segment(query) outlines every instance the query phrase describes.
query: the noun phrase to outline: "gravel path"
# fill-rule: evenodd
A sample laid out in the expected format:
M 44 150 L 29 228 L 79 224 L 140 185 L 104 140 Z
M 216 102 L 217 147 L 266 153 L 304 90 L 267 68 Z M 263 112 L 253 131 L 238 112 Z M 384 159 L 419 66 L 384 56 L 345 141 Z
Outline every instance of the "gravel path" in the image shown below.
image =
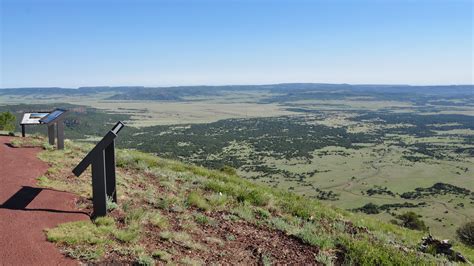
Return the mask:
M 39 187 L 36 184 L 36 178 L 41 175 L 48 169 L 48 165 L 37 158 L 38 148 L 13 148 L 8 145 L 11 138 L 0 136 L 0 259 L 0 265 L 77 265 L 78 262 L 62 255 L 54 245 L 46 240 L 44 229 L 53 227 L 60 223 L 71 221 L 89 219 L 87 215 L 74 210 L 74 202 L 77 198 L 72 194 Z

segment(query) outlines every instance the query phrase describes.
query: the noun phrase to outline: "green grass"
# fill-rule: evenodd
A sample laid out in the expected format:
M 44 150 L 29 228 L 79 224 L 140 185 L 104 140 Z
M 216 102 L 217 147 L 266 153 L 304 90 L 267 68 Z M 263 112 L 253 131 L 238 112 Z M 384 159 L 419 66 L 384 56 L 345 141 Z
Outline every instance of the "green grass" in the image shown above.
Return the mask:
M 337 239 L 339 245 L 344 246 L 345 255 L 344 260 L 346 264 L 373 265 L 436 265 L 434 261 L 429 261 L 429 255 L 419 254 L 413 251 L 404 252 L 395 246 L 386 244 L 384 245 L 374 245 L 368 238 L 354 239 L 346 236 L 342 236 Z
M 74 222 L 62 224 L 55 228 L 47 230 L 47 238 L 49 241 L 71 245 L 76 244 L 102 244 L 108 241 L 108 235 L 115 230 L 114 226 L 106 225 L 108 226 L 100 225 L 96 225 L 89 221 L 77 221 L 79 222 Z
M 52 148 L 41 135 L 33 135 L 26 138 L 21 137 L 23 138 L 17 137 L 19 138 L 13 138 L 10 142 L 10 143 L 13 147 L 20 148 L 27 148 L 36 147 L 43 148 L 47 150 L 52 150 Z
M 153 257 L 143 254 L 139 256 L 138 257 L 137 263 L 140 265 L 148 266 L 152 266 L 155 265 L 155 261 L 154 261 Z
M 214 221 L 210 214 L 222 211 L 228 222 L 239 223 L 239 218 L 255 225 L 273 228 L 300 239 L 305 243 L 320 247 L 320 254 L 315 256 L 315 260 L 331 261 L 337 250 L 343 250 L 343 260 L 349 264 L 366 265 L 433 265 L 444 260 L 416 251 L 423 233 L 403 228 L 360 214 L 355 214 L 325 205 L 316 200 L 285 191 L 254 183 L 235 175 L 160 158 L 153 155 L 130 150 L 117 150 L 117 161 L 120 180 L 118 189 L 119 201 L 115 219 L 110 217 L 97 219 L 95 222 L 85 221 L 66 223 L 47 231 L 48 240 L 62 245 L 68 254 L 74 254 L 85 261 L 100 260 L 106 254 L 119 250 L 121 255 L 138 262 L 150 262 L 154 259 L 170 261 L 175 257 L 186 256 L 182 253 L 175 254 L 175 247 L 183 247 L 201 252 L 210 252 L 214 250 L 206 246 L 215 243 L 203 237 L 203 243 L 196 241 L 193 236 L 199 227 L 213 225 Z M 70 142 L 64 151 L 45 150 L 40 156 L 54 167 L 76 163 L 68 161 L 68 157 L 81 157 L 85 149 Z M 87 197 L 89 192 L 71 186 L 70 181 L 61 177 L 62 171 L 50 171 L 40 181 L 53 187 L 62 187 Z M 474 260 L 473 250 L 456 242 L 455 248 L 463 252 L 470 260 Z M 159 241 L 152 245 L 145 244 L 150 234 L 149 226 Z M 228 234 L 225 241 L 217 241 L 223 245 L 229 244 L 236 239 L 236 235 Z M 90 186 L 90 180 L 79 179 L 78 186 Z M 351 226 L 358 231 L 355 235 L 348 230 Z M 220 239 L 215 236 L 206 236 L 212 238 Z M 194 261 L 199 259 L 189 258 Z
M 426 162 L 410 163 L 401 159 L 404 152 L 410 153 L 409 149 L 397 147 L 398 139 L 408 144 L 423 143 L 434 143 L 462 147 L 459 140 L 473 134 L 467 129 L 451 129 L 447 127 L 436 129 L 430 137 L 417 137 L 408 131 L 395 134 L 385 134 L 386 141 L 377 145 L 365 143 L 362 148 L 353 149 L 338 147 L 327 147 L 313 152 L 313 157 L 310 161 L 299 158 L 284 159 L 268 154 L 262 156 L 261 162 L 254 161 L 253 163 L 299 174 L 316 170 L 323 170 L 312 176 L 306 175 L 303 182 L 297 179 L 288 179 L 273 175 L 256 180 L 286 190 L 292 188 L 297 193 L 312 197 L 318 194 L 309 184 L 338 193 L 339 200 L 327 202 L 343 209 L 351 209 L 359 207 L 369 202 L 379 204 L 400 202 L 401 198 L 376 198 L 361 194 L 373 185 L 387 186 L 397 194 L 412 190 L 417 187 L 427 187 L 436 182 L 447 182 L 474 190 L 472 158 L 457 160 L 438 159 Z M 129 125 L 142 127 L 157 124 L 171 124 L 208 122 L 230 117 L 242 117 L 245 110 L 245 116 L 269 116 L 298 113 L 284 111 L 288 103 L 276 105 L 259 104 L 258 100 L 270 95 L 260 92 L 227 92 L 211 99 L 203 97 L 191 97 L 189 102 L 172 102 L 128 101 L 122 102 L 102 101 L 111 94 L 98 94 L 97 98 L 88 96 L 74 97 L 69 96 L 51 99 L 38 99 L 32 96 L 24 97 L 5 96 L 2 100 L 7 103 L 46 102 L 61 100 L 78 104 L 90 105 L 116 113 L 126 113 L 134 118 Z M 365 133 L 385 130 L 392 126 L 414 126 L 406 123 L 381 125 L 368 121 L 353 121 L 354 110 L 375 110 L 388 109 L 395 112 L 409 112 L 415 115 L 426 112 L 409 101 L 395 101 L 383 99 L 359 97 L 347 97 L 339 99 L 308 99 L 291 102 L 292 107 L 298 106 L 310 110 L 317 110 L 324 114 L 324 120 L 318 115 L 307 115 L 311 123 L 324 124 L 333 127 L 347 127 L 348 132 L 360 132 Z M 456 227 L 473 217 L 474 205 L 467 199 L 459 199 L 451 204 L 448 198 L 438 198 L 431 199 L 429 207 L 416 209 L 424 218 L 432 233 L 438 237 L 454 239 Z M 160 167 L 160 161 L 148 160 L 147 156 L 129 154 L 129 158 L 117 163 L 126 167 L 136 165 L 138 169 L 165 174 L 181 171 L 186 168 L 176 164 L 165 169 Z M 243 162 L 255 154 L 255 147 L 247 142 L 233 140 L 222 151 L 233 154 Z M 441 107 L 437 106 L 433 112 L 472 113 L 472 106 Z M 242 190 L 239 199 L 262 204 L 268 204 L 258 195 L 253 199 Z M 140 132 L 152 135 L 163 133 L 175 134 L 174 127 L 169 127 L 164 133 L 147 128 Z M 171 151 L 164 156 L 174 156 L 194 161 L 194 154 L 182 156 L 177 152 Z M 177 191 L 175 179 L 161 181 L 171 190 Z M 238 169 L 238 173 L 249 178 L 258 174 Z M 46 185 L 62 189 L 67 189 L 51 179 Z M 377 215 L 375 219 L 381 219 L 387 222 L 394 217 L 387 215 Z M 44 140 L 33 145 L 50 149 Z M 469 99 L 444 100 L 467 104 Z M 204 156 L 223 156 L 220 150 Z M 458 167 L 468 167 L 470 171 L 458 173 Z M 183 145 L 198 142 L 202 138 L 197 138 L 197 142 L 183 141 Z M 88 141 L 98 141 L 97 137 L 89 136 Z M 465 207 L 455 209 L 457 203 L 463 203 Z M 160 145 L 151 151 L 161 153 Z M 349 156 L 337 154 L 337 151 L 347 152 Z M 196 163 L 204 164 L 209 160 L 205 159 Z M 317 156 L 323 152 L 329 152 L 329 155 Z M 233 175 L 232 169 L 222 169 Z M 145 149 L 145 143 L 137 148 Z M 21 142 L 18 137 L 13 143 Z M 354 175 L 357 180 L 350 180 Z M 387 150 L 386 154 L 379 151 Z M 456 157 L 461 154 L 453 153 Z M 208 203 L 213 207 L 209 198 Z M 436 220 L 443 219 L 442 223 Z
M 403 155 L 413 153 L 408 149 L 389 144 L 388 139 L 385 143 L 367 146 L 359 149 L 348 149 L 340 147 L 327 147 L 323 149 L 314 151 L 313 157 L 310 161 L 294 159 L 290 160 L 276 160 L 270 157 L 265 158 L 265 164 L 271 166 L 294 173 L 303 173 L 316 170 L 328 172 L 319 172 L 313 176 L 306 176 L 303 181 L 278 179 L 274 180 L 262 178 L 256 181 L 264 184 L 269 183 L 279 188 L 287 190 L 291 188 L 294 192 L 308 196 L 317 196 L 318 192 L 310 184 L 321 189 L 339 194 L 338 199 L 327 203 L 347 210 L 360 207 L 370 202 L 378 204 L 402 203 L 408 201 L 397 196 L 379 195 L 369 196 L 363 193 L 375 185 L 386 187 L 394 193 L 401 193 L 413 190 L 418 187 L 429 187 L 438 182 L 448 183 L 474 191 L 474 183 L 471 177 L 473 161 L 472 157 L 451 153 L 450 155 L 456 156 L 456 160 L 442 159 L 433 159 L 415 163 L 402 159 Z M 430 206 L 417 208 L 416 212 L 423 216 L 423 220 L 430 228 L 432 234 L 440 238 L 454 239 L 456 228 L 468 220 L 474 210 L 474 205 L 470 203 L 469 198 L 456 198 L 451 203 L 452 197 L 448 197 L 439 195 L 422 199 L 409 200 L 410 203 L 417 204 L 424 201 Z M 395 139 L 400 138 L 408 143 L 415 143 L 422 142 L 449 145 L 453 140 L 452 136 L 443 136 L 435 138 L 417 138 L 413 136 L 397 134 L 389 137 Z M 376 218 L 388 222 L 395 217 L 389 215 L 377 215 Z M 398 210 L 397 214 L 412 210 L 406 208 Z M 465 207 L 455 208 L 457 203 L 463 203 Z M 471 169 L 466 172 L 459 170 L 466 168 Z M 318 155 L 327 151 L 326 155 L 320 156 Z M 346 153 L 349 155 L 341 155 L 337 152 Z M 436 220 L 443 219 L 442 223 Z
M 255 216 L 252 207 L 246 204 L 241 204 L 239 205 L 234 207 L 231 211 L 231 212 L 244 220 L 251 222 L 252 222 L 255 220 Z
M 114 235 L 116 238 L 118 240 L 125 243 L 134 242 L 135 242 L 139 239 L 140 235 L 140 229 L 137 227 L 133 227 L 123 230 L 118 230 L 114 232 Z
M 155 258 L 160 260 L 164 262 L 169 262 L 171 260 L 172 256 L 171 254 L 165 251 L 161 250 L 155 250 L 152 254 L 153 258 Z
M 211 223 L 212 221 L 213 220 L 204 214 L 198 213 L 197 212 L 194 216 L 195 221 L 200 224 L 204 224 L 206 225 Z
M 325 234 L 323 229 L 317 224 L 311 223 L 305 223 L 296 235 L 298 237 L 304 242 L 314 246 L 317 246 L 324 250 L 331 249 L 335 247 L 335 243 L 334 236 L 327 234 Z
M 166 229 L 169 225 L 169 223 L 168 219 L 159 212 L 154 212 L 150 214 L 148 219 L 151 224 L 157 227 L 162 229 Z
M 197 191 L 193 191 L 189 193 L 187 200 L 188 204 L 189 204 L 198 208 L 199 209 L 206 211 L 210 209 L 210 206 L 202 194 Z

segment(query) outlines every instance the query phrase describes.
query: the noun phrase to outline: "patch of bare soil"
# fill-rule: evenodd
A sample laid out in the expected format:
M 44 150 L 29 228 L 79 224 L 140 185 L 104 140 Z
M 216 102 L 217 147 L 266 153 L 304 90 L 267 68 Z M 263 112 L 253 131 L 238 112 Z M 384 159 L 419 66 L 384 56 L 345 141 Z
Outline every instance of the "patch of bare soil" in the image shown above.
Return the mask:
M 304 243 L 300 240 L 281 231 L 275 230 L 263 225 L 259 225 L 240 219 L 226 211 L 216 211 L 202 212 L 193 207 L 183 207 L 173 210 L 160 210 L 161 214 L 167 218 L 170 225 L 166 228 L 161 228 L 148 224 L 143 225 L 140 240 L 134 243 L 122 243 L 124 249 L 132 250 L 136 246 L 144 247 L 150 256 L 155 251 L 164 251 L 170 254 L 170 261 L 180 263 L 186 258 L 198 263 L 208 264 L 212 263 L 227 264 L 263 265 L 268 263 L 279 264 L 318 265 L 316 259 L 319 249 Z M 138 179 L 130 179 L 128 185 L 130 191 L 143 191 L 153 186 L 159 196 L 174 195 L 174 193 L 163 187 L 155 177 L 133 170 L 119 169 L 125 176 L 146 176 L 146 183 Z M 111 250 L 105 254 L 105 258 L 95 263 L 102 264 L 113 264 L 136 263 L 134 257 L 118 250 Z M 126 213 L 117 208 L 108 214 L 116 220 L 118 229 L 126 227 L 125 222 Z M 80 197 L 76 206 L 85 212 L 90 212 L 92 208 L 91 199 Z M 195 221 L 194 217 L 197 213 L 207 215 L 212 222 L 202 224 Z M 140 197 L 133 199 L 132 208 L 139 208 L 148 204 Z M 164 233 L 170 234 L 170 237 L 163 237 Z M 155 257 L 158 262 L 164 262 Z
M 179 261 L 180 258 L 189 257 L 206 264 L 210 263 L 231 264 L 262 264 L 267 262 L 281 264 L 294 264 L 317 265 L 315 258 L 319 251 L 317 247 L 311 246 L 301 242 L 299 239 L 287 235 L 280 231 L 271 229 L 264 226 L 258 226 L 243 220 L 232 221 L 225 217 L 229 216 L 224 212 L 216 212 L 209 215 L 213 220 L 213 224 L 196 224 L 197 226 L 191 230 L 183 230 L 182 226 L 169 216 L 174 231 L 186 231 L 192 238 L 192 242 L 197 243 L 202 247 L 198 248 L 189 248 L 187 245 L 174 241 L 165 240 L 160 237 L 160 232 L 164 231 L 151 226 L 147 228 L 146 238 L 146 244 L 150 250 L 174 250 L 173 260 Z

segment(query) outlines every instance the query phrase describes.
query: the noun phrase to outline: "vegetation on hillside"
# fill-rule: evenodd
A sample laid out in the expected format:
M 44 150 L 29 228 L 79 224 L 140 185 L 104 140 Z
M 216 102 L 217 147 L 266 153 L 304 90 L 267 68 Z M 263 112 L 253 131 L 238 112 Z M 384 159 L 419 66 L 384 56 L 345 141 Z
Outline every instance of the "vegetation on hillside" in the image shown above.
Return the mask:
M 315 200 L 291 193 L 256 184 L 239 177 L 229 168 L 218 171 L 179 162 L 132 150 L 117 150 L 119 205 L 109 204 L 110 216 L 91 221 L 82 221 L 63 224 L 46 231 L 48 239 L 58 245 L 65 254 L 89 262 L 137 262 L 141 264 L 152 264 L 159 261 L 189 264 L 217 262 L 226 263 L 286 263 L 291 262 L 306 263 L 376 265 L 433 265 L 446 262 L 446 258 L 433 256 L 418 251 L 418 244 L 424 234 L 356 214 L 328 207 Z M 38 156 L 50 164 L 48 172 L 38 180 L 40 185 L 72 192 L 81 196 L 76 207 L 86 210 L 91 210 L 90 191 L 90 173 L 85 174 L 78 178 L 72 177 L 70 171 L 91 146 L 67 141 L 65 151 L 46 150 Z M 473 261 L 474 251 L 459 244 L 455 246 Z
M 10 112 L 3 112 L 1 113 L 0 114 L 0 130 L 1 130 L 9 132 L 13 132 L 15 130 L 16 124 L 15 126 L 16 117 Z
M 118 147 L 136 149 L 152 153 L 165 158 L 174 159 L 214 169 L 232 168 L 243 177 L 313 198 L 328 201 L 342 208 L 353 210 L 370 203 L 377 205 L 372 213 L 388 222 L 404 212 L 412 210 L 420 213 L 432 232 L 441 234 L 445 238 L 453 238 L 457 227 L 471 218 L 474 205 L 473 183 L 470 179 L 474 136 L 472 128 L 472 116 L 456 114 L 422 114 L 433 111 L 418 107 L 416 112 L 383 106 L 377 110 L 357 109 L 343 110 L 344 105 L 359 103 L 355 100 L 344 100 L 339 107 L 324 103 L 318 103 L 319 109 L 312 104 L 291 102 L 284 105 L 298 115 L 291 116 L 227 119 L 204 124 L 162 125 L 137 128 L 128 125 L 116 142 Z M 24 104 L 0 106 L 0 111 L 11 111 L 19 119 L 24 111 L 50 110 L 59 106 L 71 110 L 66 117 L 65 137 L 89 142 L 95 141 L 118 120 L 133 121 L 157 119 L 151 112 L 152 103 L 147 102 L 135 109 L 116 103 L 117 108 L 107 111 L 84 106 L 68 104 Z M 46 126 L 28 126 L 26 134 L 46 132 Z M 377 94 L 364 92 L 366 104 L 376 104 Z M 359 94 L 332 93 L 327 96 L 342 99 Z M 80 89 L 83 94 L 92 95 L 98 92 L 99 88 Z M 465 109 L 470 105 L 465 99 L 455 98 L 455 103 L 465 102 Z M 192 103 L 200 103 L 201 99 L 182 103 L 183 108 Z M 204 108 L 217 108 L 203 104 Z M 303 89 L 296 94 L 304 94 Z M 95 106 L 101 107 L 102 101 Z M 122 88 L 125 92 L 131 88 Z
M 393 223 L 397 224 L 404 227 L 415 230 L 426 231 L 428 228 L 423 221 L 423 220 L 420 219 L 422 216 L 410 211 L 396 216 L 398 220 L 394 220 Z
M 17 121 L 20 121 L 24 112 L 47 112 L 60 107 L 68 110 L 65 121 L 65 137 L 72 139 L 81 139 L 89 137 L 95 137 L 110 129 L 118 120 L 129 120 L 131 115 L 116 114 L 112 114 L 101 111 L 94 108 L 70 104 L 60 103 L 62 104 L 24 104 L 1 106 L 0 104 L 0 112 L 7 111 L 11 114 L 13 114 Z M 47 129 L 44 125 L 28 125 L 26 128 L 26 134 L 32 134 L 45 133 Z M 20 131 L 19 124 L 13 123 L 13 130 Z
M 456 230 L 457 234 L 457 235 L 460 241 L 466 245 L 471 247 L 474 248 L 474 221 L 471 221 L 464 224 Z

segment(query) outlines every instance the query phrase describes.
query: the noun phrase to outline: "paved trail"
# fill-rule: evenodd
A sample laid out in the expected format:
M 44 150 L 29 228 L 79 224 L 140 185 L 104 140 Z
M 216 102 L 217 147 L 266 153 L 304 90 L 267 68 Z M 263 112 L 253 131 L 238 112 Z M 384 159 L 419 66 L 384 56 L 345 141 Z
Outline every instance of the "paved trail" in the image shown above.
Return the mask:
M 10 138 L 0 136 L 0 265 L 78 265 L 77 261 L 64 257 L 54 245 L 46 240 L 44 229 L 53 227 L 60 223 L 71 221 L 89 219 L 87 215 L 78 211 L 73 208 L 75 196 L 69 193 L 40 188 L 36 184 L 36 178 L 45 172 L 48 168 L 47 164 L 39 160 L 36 156 L 40 149 L 32 148 L 13 148 L 8 146 Z

